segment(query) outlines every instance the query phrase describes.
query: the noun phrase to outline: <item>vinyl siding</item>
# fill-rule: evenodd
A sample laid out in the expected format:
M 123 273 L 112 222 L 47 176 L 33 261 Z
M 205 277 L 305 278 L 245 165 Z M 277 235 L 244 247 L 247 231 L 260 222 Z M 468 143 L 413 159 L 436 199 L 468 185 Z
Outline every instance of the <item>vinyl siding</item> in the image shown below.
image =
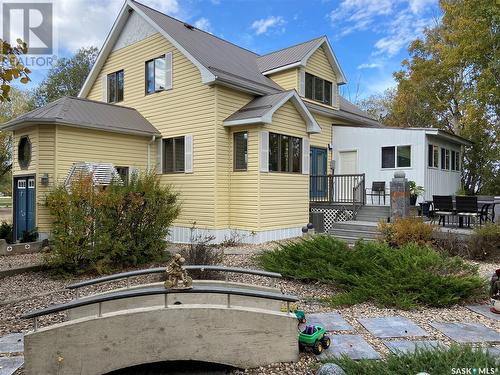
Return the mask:
M 309 176 L 298 173 L 287 173 L 269 172 L 267 173 L 260 173 L 260 226 L 262 230 L 298 227 L 305 225 L 308 221 L 309 201 Z M 306 126 L 304 121 L 291 102 L 288 102 L 275 112 L 272 124 L 263 126 L 263 129 L 268 131 L 303 138 L 309 137 L 306 131 Z
M 39 152 L 37 176 L 36 187 L 37 191 L 36 193 L 37 197 L 36 224 L 40 233 L 49 232 L 52 220 L 48 210 L 45 206 L 45 200 L 48 193 L 54 186 L 56 179 L 56 157 L 55 153 L 56 137 L 56 125 L 39 125 Z M 42 186 L 40 182 L 41 178 L 44 174 L 48 174 L 49 180 L 49 186 Z
M 295 89 L 299 92 L 299 87 L 298 80 L 299 76 L 298 74 L 299 70 L 296 68 L 286 70 L 268 76 L 270 78 L 284 89 L 287 90 Z
M 38 126 L 30 126 L 13 132 L 13 165 L 12 170 L 14 176 L 21 175 L 36 174 L 38 165 L 39 144 L 38 143 L 39 135 Z M 29 166 L 25 169 L 21 169 L 18 162 L 18 150 L 19 140 L 24 136 L 28 136 L 31 143 L 31 160 Z
M 339 108 L 338 97 L 338 87 L 336 84 L 336 77 L 327 57 L 323 46 L 318 48 L 309 59 L 305 68 L 306 72 L 314 75 L 318 77 L 329 81 L 333 83 L 333 88 L 334 94 L 332 98 L 332 107 Z
M 198 69 L 168 41 L 159 34 L 155 34 L 139 42 L 112 52 L 109 56 L 88 95 L 89 99 L 102 100 L 102 76 L 124 68 L 124 101 L 119 103 L 136 109 L 161 132 L 163 138 L 168 138 L 193 134 L 193 173 L 171 173 L 160 176 L 163 184 L 172 184 L 181 195 L 182 212 L 173 225 L 189 227 L 194 221 L 199 228 L 214 228 L 216 219 L 216 171 L 214 167 L 216 151 L 214 140 L 216 136 L 215 119 L 215 88 L 203 84 Z M 145 96 L 145 61 L 173 51 L 173 89 Z

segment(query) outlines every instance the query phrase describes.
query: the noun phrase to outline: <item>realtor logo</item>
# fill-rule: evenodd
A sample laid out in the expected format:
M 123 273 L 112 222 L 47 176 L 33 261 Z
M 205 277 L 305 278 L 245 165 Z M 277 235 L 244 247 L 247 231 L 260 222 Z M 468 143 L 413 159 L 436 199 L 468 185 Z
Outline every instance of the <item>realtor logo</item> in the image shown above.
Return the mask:
M 53 8 L 52 3 L 34 3 L 12 2 L 3 2 L 3 9 L 2 13 L 3 19 L 3 39 L 8 42 L 15 44 L 16 39 L 20 38 L 28 45 L 28 53 L 31 55 L 53 55 Z

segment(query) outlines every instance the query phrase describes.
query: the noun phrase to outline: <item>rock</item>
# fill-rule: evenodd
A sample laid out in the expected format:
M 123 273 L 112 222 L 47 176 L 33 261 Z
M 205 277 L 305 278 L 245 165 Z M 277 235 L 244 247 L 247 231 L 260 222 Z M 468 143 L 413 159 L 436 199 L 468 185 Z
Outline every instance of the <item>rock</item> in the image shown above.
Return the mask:
M 346 375 L 346 374 L 343 369 L 339 366 L 335 364 L 331 363 L 329 363 L 322 365 L 318 370 L 316 374 L 317 375 Z

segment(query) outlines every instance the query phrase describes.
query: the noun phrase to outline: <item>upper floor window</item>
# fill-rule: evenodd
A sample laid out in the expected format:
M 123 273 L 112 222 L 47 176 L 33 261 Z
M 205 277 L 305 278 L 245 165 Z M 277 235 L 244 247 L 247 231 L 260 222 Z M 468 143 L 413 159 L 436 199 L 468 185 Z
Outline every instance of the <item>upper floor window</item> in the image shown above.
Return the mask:
M 439 147 L 434 145 L 429 144 L 428 147 L 428 165 L 429 167 L 438 168 L 439 166 Z
M 320 78 L 308 73 L 305 73 L 305 97 L 328 105 L 332 105 L 332 83 L 326 80 Z
M 148 61 L 147 60 L 145 68 L 146 88 L 146 94 L 149 94 L 165 90 L 172 89 L 172 62 L 173 56 L 172 52 L 169 52 L 164 55 Z
M 107 103 L 114 103 L 123 101 L 124 95 L 124 72 L 125 71 L 121 70 L 107 75 Z
M 238 132 L 234 134 L 234 140 L 233 144 L 234 150 L 234 171 L 243 171 L 247 170 L 248 158 L 248 132 Z
M 183 135 L 182 137 L 170 138 L 163 140 L 163 173 L 180 172 L 184 172 L 185 166 L 185 138 Z
M 394 146 L 382 147 L 382 168 L 406 168 L 411 166 L 411 146 L 407 145 L 408 146 Z
M 275 133 L 269 133 L 269 171 L 276 172 L 284 172 L 301 173 L 301 168 L 302 150 L 301 146 L 302 142 L 301 138 L 294 137 Z

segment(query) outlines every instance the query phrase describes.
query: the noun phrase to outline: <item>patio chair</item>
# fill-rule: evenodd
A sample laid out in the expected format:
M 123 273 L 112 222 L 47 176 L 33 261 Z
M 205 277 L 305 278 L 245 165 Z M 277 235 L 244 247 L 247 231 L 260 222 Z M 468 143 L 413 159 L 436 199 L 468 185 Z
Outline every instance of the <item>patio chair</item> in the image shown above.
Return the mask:
M 443 226 L 445 226 L 445 218 L 454 215 L 452 196 L 433 195 L 433 199 L 432 204 L 433 208 L 432 212 L 433 216 L 439 216 L 438 226 L 443 220 Z
M 478 211 L 478 201 L 477 196 L 456 196 L 456 213 L 459 218 L 466 218 L 468 226 L 470 226 L 470 221 L 473 217 L 476 223 L 477 219 L 481 217 L 481 212 Z M 481 219 L 480 224 L 481 226 Z
M 494 196 L 488 196 L 478 195 L 477 198 L 478 204 L 478 208 L 480 223 L 489 221 L 494 223 L 495 215 L 495 205 L 496 205 Z
M 377 196 L 378 198 L 378 202 L 380 205 L 380 198 L 383 197 L 383 201 L 385 206 L 386 198 L 386 194 L 385 181 L 374 181 L 373 180 L 371 189 L 367 188 L 365 194 L 371 196 L 371 202 L 373 205 L 373 196 Z M 370 193 L 368 193 L 368 190 L 370 190 Z

